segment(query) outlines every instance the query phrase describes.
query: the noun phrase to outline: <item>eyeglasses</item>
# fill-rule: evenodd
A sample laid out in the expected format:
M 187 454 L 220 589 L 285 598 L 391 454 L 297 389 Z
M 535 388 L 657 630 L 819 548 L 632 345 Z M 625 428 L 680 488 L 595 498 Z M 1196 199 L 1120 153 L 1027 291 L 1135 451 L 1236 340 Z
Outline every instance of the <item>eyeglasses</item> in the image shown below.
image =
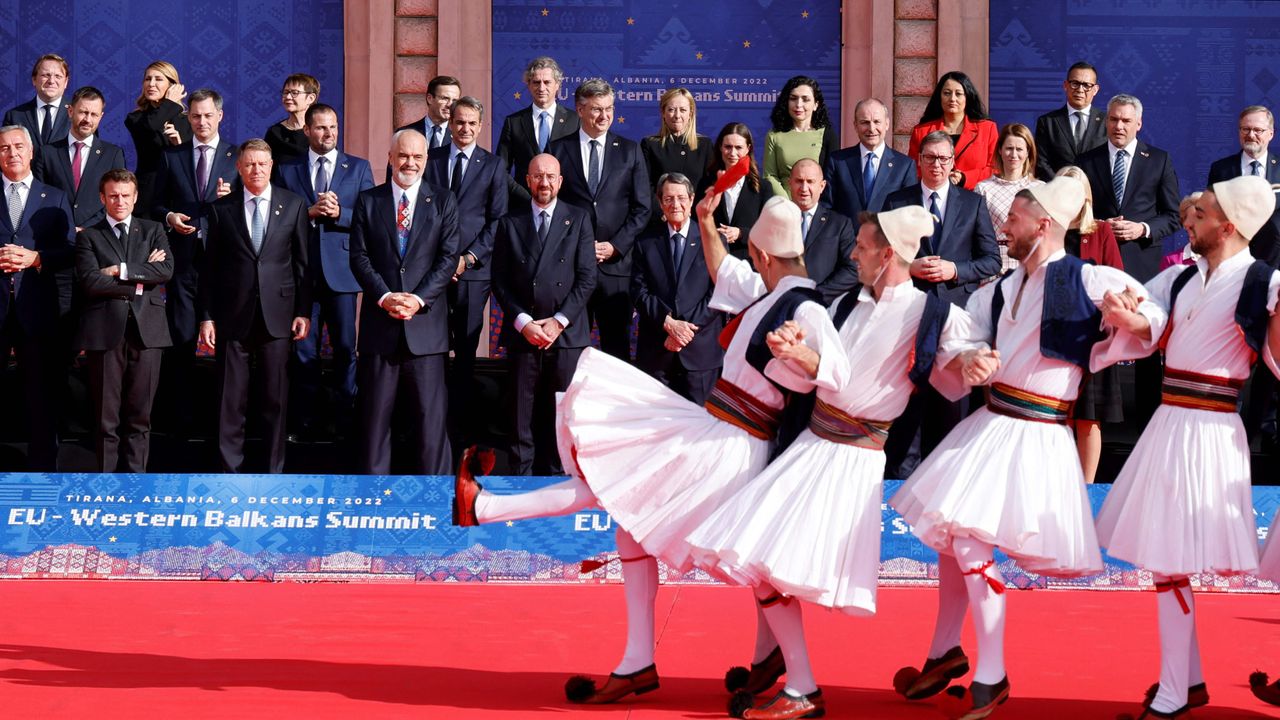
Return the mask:
M 303 95 L 312 94 L 307 91 L 296 89 L 287 89 L 282 91 L 282 97 L 295 97 Z
M 1086 91 L 1092 90 L 1093 88 L 1097 87 L 1097 83 L 1092 83 L 1076 81 L 1068 81 L 1068 84 L 1071 89 L 1079 91 L 1081 90 Z
M 1250 136 L 1259 136 L 1263 135 L 1271 130 L 1271 128 L 1249 127 L 1241 127 L 1239 132 L 1243 135 Z
M 950 163 L 954 158 L 954 156 L 948 155 L 936 155 L 926 154 L 921 156 L 922 162 L 927 165 L 932 165 L 939 164 L 944 165 Z

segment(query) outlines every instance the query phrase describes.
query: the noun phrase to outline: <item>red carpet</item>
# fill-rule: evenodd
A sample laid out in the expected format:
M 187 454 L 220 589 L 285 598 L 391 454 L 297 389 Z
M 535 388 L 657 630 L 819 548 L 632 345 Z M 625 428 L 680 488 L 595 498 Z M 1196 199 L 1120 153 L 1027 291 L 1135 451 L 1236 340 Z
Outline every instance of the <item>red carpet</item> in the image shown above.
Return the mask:
M 607 674 L 621 650 L 624 635 L 621 586 L 377 585 L 71 581 L 13 581 L 0 584 L 0 718 L 450 718 L 724 718 L 725 695 L 720 679 L 727 666 L 746 661 L 755 617 L 745 589 L 665 586 L 658 595 L 660 689 L 629 704 L 602 709 L 567 706 L 560 690 L 568 674 Z M 1109 718 L 1131 709 L 1159 669 L 1153 593 L 1040 591 L 1011 593 L 1007 646 L 1013 697 L 993 718 Z M 815 669 L 833 718 L 943 718 L 934 704 L 907 704 L 888 689 L 895 669 L 923 658 L 932 624 L 935 596 L 929 589 L 882 589 L 878 617 L 860 620 L 805 608 Z M 1213 704 L 1184 716 L 1198 720 L 1280 717 L 1280 710 L 1255 701 L 1245 685 L 1248 673 L 1261 663 L 1280 673 L 1280 596 L 1197 595 L 1204 660 Z

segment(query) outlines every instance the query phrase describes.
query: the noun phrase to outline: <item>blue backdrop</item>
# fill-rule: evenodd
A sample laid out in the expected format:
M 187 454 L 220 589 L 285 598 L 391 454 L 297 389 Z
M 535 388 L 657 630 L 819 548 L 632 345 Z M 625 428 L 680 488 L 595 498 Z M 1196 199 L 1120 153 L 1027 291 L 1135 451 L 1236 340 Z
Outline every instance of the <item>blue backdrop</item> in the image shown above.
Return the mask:
M 213 87 L 226 98 L 221 136 L 238 142 L 263 135 L 269 126 L 285 118 L 279 99 L 283 79 L 292 72 L 309 72 L 321 81 L 320 100 L 343 111 L 343 0 L 211 0 L 204 2 L 175 2 L 171 0 L 0 0 L 0 103 L 6 109 L 35 97 L 29 74 L 35 58 L 48 52 L 64 56 L 71 66 L 68 94 L 79 86 L 93 85 L 104 92 L 107 104 L 99 135 L 125 148 L 130 168 L 135 164 L 132 143 L 123 125 L 124 116 L 135 107 L 145 66 L 161 58 L 175 64 L 188 93 L 200 87 Z
M 563 0 L 493 0 L 493 116 L 496 124 L 507 115 L 532 103 L 521 76 L 529 60 L 542 54 L 554 57 L 565 72 L 560 101 L 572 108 L 572 93 L 581 80 L 596 76 L 605 77 L 617 90 L 614 131 L 637 141 L 660 130 L 659 97 L 664 90 L 683 85 L 695 95 L 698 131 L 713 140 L 721 127 L 732 120 L 746 123 L 754 133 L 757 159 L 763 159 L 764 134 L 770 127 L 768 116 L 778 91 L 792 75 L 805 74 L 818 81 L 833 123 L 839 126 L 841 26 L 839 0 L 817 0 L 803 4 L 770 0 L 671 0 L 659 3 L 642 0 L 567 2 Z
M 1068 66 L 1080 59 L 1097 66 L 1101 88 L 1094 104 L 1102 110 L 1110 97 L 1121 92 L 1137 95 L 1145 105 L 1141 139 L 1171 153 L 1182 195 L 1204 188 L 1212 161 L 1239 151 L 1237 113 L 1247 105 L 1262 104 L 1276 110 L 1280 96 L 1280 3 L 1243 0 L 1080 0 L 1045 2 L 1038 0 L 990 0 L 990 111 L 1000 124 L 1018 121 L 1033 128 L 1037 116 L 1066 104 L 1062 85 Z

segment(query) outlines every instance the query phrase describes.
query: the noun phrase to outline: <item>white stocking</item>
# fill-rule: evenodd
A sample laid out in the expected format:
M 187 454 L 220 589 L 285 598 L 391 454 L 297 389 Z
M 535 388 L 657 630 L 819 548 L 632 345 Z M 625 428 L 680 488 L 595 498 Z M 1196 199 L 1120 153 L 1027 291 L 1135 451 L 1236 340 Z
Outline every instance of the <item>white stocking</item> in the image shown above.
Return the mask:
M 476 497 L 476 516 L 480 523 L 489 523 L 558 516 L 578 511 L 596 505 L 596 499 L 586 484 L 580 479 L 573 478 L 524 493 L 501 495 L 483 491 Z
M 752 664 L 760 664 L 774 649 L 778 647 L 778 643 L 771 630 L 763 611 L 758 602 L 754 603 L 757 619 L 755 647 L 752 658 Z
M 1151 705 L 1151 709 L 1163 712 L 1172 712 L 1180 709 L 1187 704 L 1188 682 L 1191 672 L 1195 626 L 1194 600 L 1188 584 L 1180 587 L 1186 578 L 1174 578 L 1153 574 L 1153 579 L 1157 585 L 1157 600 L 1160 638 L 1161 672 L 1158 692 Z
M 627 531 L 618 526 L 616 533 L 616 539 L 622 569 L 627 617 L 627 639 L 623 657 L 614 672 L 620 675 L 633 673 L 654 664 L 655 640 L 655 608 L 658 583 L 658 568 L 656 559 L 646 553 Z
M 794 695 L 808 695 L 818 689 L 810 666 L 804 633 L 802 613 L 799 601 L 793 598 L 782 598 L 774 588 L 766 584 L 755 588 L 757 597 L 768 605 L 761 608 L 769 626 L 781 649 L 786 665 L 786 688 Z
M 972 617 L 977 637 L 978 659 L 973 681 L 988 684 L 995 684 L 1005 678 L 1006 672 L 1004 664 L 1004 636 L 1006 609 L 1003 578 L 994 565 L 992 546 L 971 538 L 957 538 L 953 543 L 956 561 L 964 574 L 964 583 L 968 592 Z
M 927 657 L 931 659 L 939 658 L 952 648 L 960 645 L 963 627 L 969 604 L 969 597 L 963 576 L 954 556 L 950 554 L 939 553 L 939 584 L 938 607 L 933 638 Z

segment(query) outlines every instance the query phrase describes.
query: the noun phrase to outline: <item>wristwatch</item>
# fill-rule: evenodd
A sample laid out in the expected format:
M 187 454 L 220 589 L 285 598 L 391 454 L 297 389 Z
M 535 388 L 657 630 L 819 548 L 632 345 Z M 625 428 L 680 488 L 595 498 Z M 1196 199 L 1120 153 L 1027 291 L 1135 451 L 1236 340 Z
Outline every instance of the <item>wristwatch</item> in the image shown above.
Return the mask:
M 469 270 L 473 268 L 476 263 L 476 259 L 474 255 L 468 252 L 464 256 L 465 268 Z

